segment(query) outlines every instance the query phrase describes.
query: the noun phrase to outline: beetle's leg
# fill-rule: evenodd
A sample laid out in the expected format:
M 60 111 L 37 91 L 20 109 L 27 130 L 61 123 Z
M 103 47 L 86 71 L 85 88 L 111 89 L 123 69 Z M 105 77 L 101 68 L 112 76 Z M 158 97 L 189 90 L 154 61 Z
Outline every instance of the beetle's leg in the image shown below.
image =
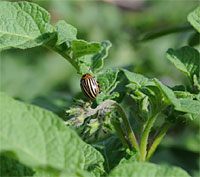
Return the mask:
M 88 98 L 91 105 L 94 103 Z

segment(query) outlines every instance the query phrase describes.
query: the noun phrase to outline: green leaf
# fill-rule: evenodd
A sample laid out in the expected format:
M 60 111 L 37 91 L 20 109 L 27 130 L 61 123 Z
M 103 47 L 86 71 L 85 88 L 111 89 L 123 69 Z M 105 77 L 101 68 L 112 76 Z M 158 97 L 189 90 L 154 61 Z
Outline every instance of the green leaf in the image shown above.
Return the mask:
M 44 173 L 47 168 L 47 173 L 50 169 L 55 173 L 56 173 L 72 166 L 80 169 L 87 168 L 88 165 L 93 165 L 90 163 L 97 163 L 100 161 L 102 162 L 103 158 L 99 154 L 93 147 L 85 144 L 77 135 L 74 131 L 64 125 L 63 121 L 60 120 L 57 116 L 50 112 L 40 108 L 36 106 L 28 105 L 18 101 L 14 100 L 8 96 L 4 94 L 0 94 L 1 99 L 0 106 L 0 110 L 1 114 L 0 119 L 1 122 L 0 127 L 0 133 L 1 141 L 0 152 L 9 152 L 13 158 L 17 158 L 20 162 L 30 167 L 37 169 L 44 169 Z M 85 154 L 84 150 L 86 147 L 91 154 L 98 156 L 97 162 L 91 161 L 91 157 Z
M 25 176 L 32 176 L 34 172 L 29 168 L 23 165 L 16 160 L 13 159 L 5 156 L 3 155 L 1 155 L 0 158 L 1 165 L 0 166 L 0 175 L 3 176 L 19 176 L 17 177 L 22 176 L 22 177 Z
M 103 141 L 96 144 L 95 145 L 96 149 L 98 149 L 103 155 L 106 160 L 105 161 L 104 166 L 106 171 L 108 172 L 116 166 L 124 156 L 125 155 L 125 151 L 122 149 L 122 145 L 121 142 L 117 136 L 111 136 L 111 137 Z
M 175 96 L 178 98 L 192 98 L 190 99 L 196 98 L 197 95 L 193 94 L 189 93 L 191 92 L 183 91 L 174 91 Z
M 156 104 L 157 101 L 157 104 L 162 104 L 160 103 L 164 100 L 161 99 L 163 99 L 162 92 L 161 93 L 159 86 L 158 88 L 156 84 L 154 85 L 148 85 L 140 89 L 141 91 L 142 89 L 143 93 L 144 93 L 151 99 L 149 100 L 154 100 Z M 146 94 L 143 90 L 143 88 L 147 88 L 149 90 L 149 94 L 148 91 Z
M 102 68 L 103 66 L 104 59 L 108 56 L 108 52 L 112 45 L 110 42 L 111 41 L 104 41 L 102 42 L 101 43 L 102 51 L 100 53 L 96 54 L 93 57 L 92 55 L 91 62 L 91 70 L 94 72 L 96 72 Z
M 188 20 L 193 27 L 199 32 L 200 32 L 200 6 L 198 7 L 193 11 L 189 14 L 187 18 L 188 18 Z
M 179 99 L 180 105 L 181 106 L 175 106 L 175 110 L 177 110 L 183 112 L 191 113 L 199 115 L 200 118 L 200 101 L 196 100 L 186 99 Z
M 111 94 L 107 94 L 102 92 L 97 96 L 96 100 L 97 104 L 99 104 L 103 101 L 106 100 L 110 100 L 110 99 L 114 100 L 120 96 L 121 95 L 117 92 L 112 92 Z
M 49 24 L 50 19 L 50 15 L 47 11 L 36 4 L 27 2 L 26 1 L 14 2 L 8 2 L 4 1 L 0 3 L 0 50 L 12 48 L 17 48 L 24 49 L 33 47 L 41 45 L 45 42 L 46 42 L 53 33 L 55 31 L 54 27 Z
M 154 80 L 155 83 L 163 94 L 164 98 L 165 97 L 167 104 L 172 104 L 176 107 L 179 107 L 180 105 L 179 101 L 176 97 L 172 90 L 166 86 L 162 84 L 159 80 L 155 79 Z
M 69 166 L 68 168 L 64 170 L 59 174 L 53 173 L 55 172 L 40 170 L 36 171 L 36 174 L 35 172 L 34 177 L 94 177 L 93 175 L 88 172 L 81 169 L 80 169 L 73 167 Z
M 113 70 L 108 70 L 104 73 L 100 75 L 99 75 L 97 79 L 100 84 L 101 90 L 101 92 L 108 93 L 109 93 L 115 88 L 117 83 L 116 82 L 119 71 L 120 70 L 117 69 Z
M 157 165 L 152 163 L 137 163 L 131 162 L 133 163 L 129 163 L 117 166 L 109 175 L 109 177 L 120 177 L 124 176 L 131 177 L 167 177 L 171 176 L 176 177 L 189 177 L 189 174 L 185 171 L 182 169 L 178 167 L 174 167 Z
M 189 78 L 191 80 L 193 80 L 193 75 L 195 75 L 199 76 L 200 68 L 200 57 L 199 52 L 195 49 L 191 47 L 187 46 L 181 48 L 176 50 L 172 49 L 168 49 L 167 54 L 167 58 L 168 58 L 170 62 L 174 64 L 176 68 Z
M 90 173 L 81 169 L 75 168 L 69 168 L 65 170 L 61 173 L 60 177 L 95 177 Z M 54 177 L 56 176 L 51 176 Z M 44 177 L 46 177 L 45 175 Z
M 66 41 L 76 40 L 77 30 L 76 28 L 71 25 L 67 23 L 63 20 L 61 20 L 57 22 L 55 26 L 57 31 L 57 40 L 56 44 L 59 45 Z
M 92 148 L 92 146 L 88 144 L 87 143 L 84 147 L 83 151 L 84 151 L 86 161 L 85 159 L 85 165 L 84 167 L 86 171 L 90 166 L 97 165 L 101 167 L 103 166 L 104 159 L 100 152 L 98 151 L 94 148 Z
M 200 114 L 188 113 L 187 113 L 183 115 L 179 115 L 178 118 L 190 119 L 191 120 L 199 119 L 200 118 Z
M 131 72 L 125 69 L 120 69 L 122 70 L 129 81 L 131 83 L 132 83 L 136 85 L 136 88 L 139 88 L 146 85 L 153 83 L 152 81 L 151 83 L 151 80 L 144 76 L 143 75 Z
M 126 157 L 123 157 L 120 161 L 118 165 L 121 165 L 127 163 L 137 162 L 137 152 L 135 150 L 131 151 L 130 149 L 126 149 L 126 156 L 128 155 L 128 158 Z
M 154 112 L 155 113 L 159 111 L 160 111 L 160 110 L 163 105 L 163 98 L 162 93 L 158 87 L 153 85 L 149 85 L 139 89 L 142 93 L 148 96 L 149 100 L 151 105 L 152 113 Z
M 33 176 L 36 177 L 55 177 L 55 176 L 59 177 L 60 175 L 57 173 L 50 170 L 38 169 L 37 169 Z
M 91 175 L 92 173 L 93 177 L 100 177 L 105 176 L 105 172 L 106 171 L 102 170 L 103 169 L 97 166 L 93 165 L 94 166 L 90 166 L 88 170 L 90 173 Z
M 84 156 L 80 146 L 82 143 L 74 131 L 65 126 L 64 124 L 57 116 L 50 112 L 35 106 L 29 105 L 16 101 L 4 94 L 1 94 L 1 102 L 0 106 L 1 114 L 1 123 L 0 127 L 1 135 L 1 143 L 0 152 L 8 151 L 13 153 L 18 159 L 22 163 L 34 168 L 43 167 L 52 167 L 56 169 L 62 169 L 66 167 L 71 164 L 75 165 L 80 168 L 83 168 L 84 164 Z
M 194 88 L 199 91 L 200 94 L 200 74 L 199 72 L 199 77 L 198 79 L 197 75 L 193 75 Z
M 107 99 L 113 99 L 117 97 L 119 97 L 119 93 L 115 92 L 114 91 L 111 95 L 110 92 L 112 92 L 114 90 L 119 83 L 119 81 L 117 81 L 117 79 L 119 71 L 120 70 L 116 69 L 114 70 L 108 70 L 104 73 L 100 75 L 99 75 L 97 79 L 100 84 L 100 90 L 101 92 L 96 99 L 97 103 L 98 104 Z
M 100 43 L 93 42 L 89 43 L 83 40 L 74 40 L 70 43 L 72 43 L 73 57 L 74 59 L 87 55 L 99 53 L 101 51 L 101 47 Z

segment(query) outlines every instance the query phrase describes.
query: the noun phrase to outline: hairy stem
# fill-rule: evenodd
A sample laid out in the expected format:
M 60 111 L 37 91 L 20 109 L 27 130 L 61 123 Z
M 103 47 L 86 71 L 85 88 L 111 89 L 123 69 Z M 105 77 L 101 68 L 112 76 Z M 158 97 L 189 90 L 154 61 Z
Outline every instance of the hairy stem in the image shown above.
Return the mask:
M 127 135 L 131 143 L 132 147 L 134 147 L 139 153 L 139 147 L 133 131 L 132 130 L 131 126 L 129 122 L 128 118 L 127 118 L 125 113 L 121 106 L 116 102 L 112 100 L 108 100 L 104 101 L 101 105 L 98 105 L 104 107 L 107 105 L 112 105 L 116 107 L 124 123 L 127 133 Z
M 132 147 L 134 147 L 139 153 L 139 146 L 137 142 L 136 138 L 129 122 L 128 118 L 127 118 L 125 113 L 122 108 L 118 103 L 115 102 L 113 103 L 114 105 L 117 109 L 120 114 L 120 116 L 121 116 L 125 126 L 127 133 L 128 136 L 130 140 Z
M 149 161 L 155 151 L 157 147 L 160 143 L 168 130 L 170 126 L 170 124 L 168 123 L 164 123 L 156 134 L 152 141 L 152 143 L 150 145 L 147 156 L 146 161 Z
M 131 145 L 127 138 L 126 137 L 126 136 L 120 124 L 119 125 L 116 121 L 112 121 L 112 123 L 121 141 L 124 147 L 131 149 Z
M 147 152 L 147 147 L 149 134 L 154 123 L 157 116 L 157 115 L 158 114 L 154 115 L 151 117 L 149 119 L 143 132 L 141 137 L 140 148 L 140 161 L 145 161 Z

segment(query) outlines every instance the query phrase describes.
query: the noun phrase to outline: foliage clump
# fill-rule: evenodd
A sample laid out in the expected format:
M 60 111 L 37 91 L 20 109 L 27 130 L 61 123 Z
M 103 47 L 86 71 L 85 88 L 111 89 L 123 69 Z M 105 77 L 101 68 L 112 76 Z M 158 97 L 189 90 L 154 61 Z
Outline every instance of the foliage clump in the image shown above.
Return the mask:
M 77 29 L 63 20 L 58 21 L 55 26 L 50 24 L 50 14 L 44 9 L 37 4 L 24 1 L 18 2 L 0 2 L 0 26 L 0 50 L 7 50 L 12 48 L 25 49 L 41 46 L 45 47 L 59 54 L 69 62 L 80 75 L 89 73 L 95 77 L 101 84 L 101 92 L 98 96 L 94 105 L 90 105 L 84 101 L 78 100 L 70 107 L 66 111 L 67 116 L 60 118 L 55 114 L 42 108 L 18 101 L 1 92 L 1 102 L 0 106 L 1 116 L 0 132 L 1 142 L 0 151 L 2 154 L 1 158 L 4 162 L 1 171 L 5 176 L 11 172 L 5 168 L 14 164 L 17 166 L 16 175 L 53 176 L 132 176 L 182 176 L 184 177 L 189 176 L 183 169 L 153 164 L 148 162 L 170 127 L 180 121 L 189 119 L 194 120 L 200 118 L 200 55 L 198 50 L 190 46 L 184 46 L 178 49 L 168 49 L 166 53 L 167 59 L 180 71 L 189 79 L 189 86 L 178 85 L 171 88 L 164 84 L 156 78 L 149 78 L 141 74 L 135 73 L 123 68 L 111 68 L 103 71 L 104 61 L 108 56 L 109 51 L 112 45 L 110 41 L 96 42 L 88 42 L 81 39 L 77 39 Z M 188 15 L 188 22 L 200 33 L 200 25 L 199 20 L 200 9 L 199 7 Z M 119 103 L 128 96 L 131 100 L 131 103 L 137 107 L 136 111 L 132 111 L 129 119 L 122 106 Z M 150 134 L 154 124 L 161 114 L 163 118 L 163 122 L 151 138 Z M 145 40 L 149 40 L 159 36 L 154 34 L 145 37 Z M 113 148 L 116 152 L 106 154 L 106 151 Z M 117 89 L 120 84 L 124 86 L 123 92 Z M 135 123 L 139 128 L 139 134 L 135 129 Z M 117 144 L 117 148 L 114 148 L 114 144 Z M 167 32 L 158 33 L 163 35 Z M 115 159 L 114 163 L 111 159 Z

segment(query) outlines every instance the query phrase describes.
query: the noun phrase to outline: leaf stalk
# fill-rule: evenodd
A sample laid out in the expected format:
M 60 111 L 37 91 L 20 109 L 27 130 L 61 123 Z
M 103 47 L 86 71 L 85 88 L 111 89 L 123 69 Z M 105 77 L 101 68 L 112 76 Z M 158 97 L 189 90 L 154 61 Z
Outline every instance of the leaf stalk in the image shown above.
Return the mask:
M 140 154 L 141 152 L 140 157 L 140 161 L 144 162 L 146 159 L 147 151 L 147 147 L 149 134 L 154 123 L 157 116 L 157 114 L 156 114 L 151 117 L 149 119 L 143 132 L 141 137 L 140 148 Z
M 146 161 L 149 161 L 152 156 L 154 153 L 156 149 L 162 140 L 168 130 L 170 126 L 171 125 L 167 122 L 165 122 L 160 128 L 158 132 L 156 134 L 152 141 L 152 142 L 149 147 L 149 149 L 147 155 Z

